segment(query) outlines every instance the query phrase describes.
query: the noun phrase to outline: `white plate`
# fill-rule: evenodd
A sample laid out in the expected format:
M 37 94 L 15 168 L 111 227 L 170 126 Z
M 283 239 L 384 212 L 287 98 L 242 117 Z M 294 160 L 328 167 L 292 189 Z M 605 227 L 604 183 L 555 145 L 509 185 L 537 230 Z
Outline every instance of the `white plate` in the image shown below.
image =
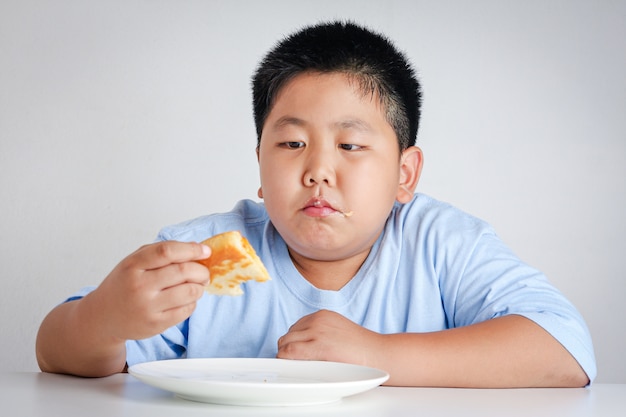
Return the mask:
M 212 403 L 234 405 L 265 406 L 310 405 L 334 402 L 344 397 L 369 390 L 385 382 L 390 377 L 387 373 L 377 369 L 342 363 L 315 361 L 304 361 L 258 358 L 209 358 L 207 359 L 181 359 L 147 362 L 131 366 L 128 371 L 132 375 L 147 384 L 170 391 L 182 398 L 189 400 Z

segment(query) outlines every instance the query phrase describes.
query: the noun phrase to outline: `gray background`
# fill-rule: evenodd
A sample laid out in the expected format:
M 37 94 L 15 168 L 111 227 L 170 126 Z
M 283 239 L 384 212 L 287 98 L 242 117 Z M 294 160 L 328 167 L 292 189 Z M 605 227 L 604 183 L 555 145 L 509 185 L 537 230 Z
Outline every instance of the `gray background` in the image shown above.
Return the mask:
M 306 24 L 329 18 L 349 18 L 388 34 L 412 59 L 424 84 L 424 113 L 418 141 L 426 156 L 420 191 L 451 203 L 492 223 L 504 240 L 527 262 L 540 268 L 577 305 L 588 322 L 594 339 L 599 368 L 598 382 L 626 382 L 625 338 L 626 201 L 626 1 L 309 1 L 158 1 L 0 0 L 0 285 L 0 370 L 35 370 L 34 341 L 39 322 L 54 305 L 84 285 L 98 284 L 121 259 L 142 244 L 152 241 L 160 227 L 211 212 L 229 210 L 239 198 L 256 198 L 258 183 L 249 79 L 260 57 L 281 37 Z

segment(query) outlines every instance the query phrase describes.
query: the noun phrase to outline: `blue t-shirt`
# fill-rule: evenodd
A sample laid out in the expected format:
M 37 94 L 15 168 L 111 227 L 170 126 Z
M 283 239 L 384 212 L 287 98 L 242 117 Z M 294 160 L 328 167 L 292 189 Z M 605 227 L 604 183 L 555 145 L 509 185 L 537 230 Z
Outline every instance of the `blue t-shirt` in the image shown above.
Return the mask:
M 428 332 L 463 326 L 510 314 L 522 315 L 542 326 L 574 356 L 592 381 L 596 376 L 596 367 L 591 337 L 583 319 L 572 304 L 537 270 L 523 263 L 497 236 L 488 224 L 453 207 L 417 193 L 411 202 L 394 206 L 384 229 L 358 273 L 339 291 L 320 290 L 309 283 L 295 268 L 289 256 L 286 244 L 271 223 L 263 204 L 245 200 L 239 202 L 231 212 L 205 216 L 163 229 L 159 234 L 158 240 L 201 241 L 220 232 L 238 229 L 250 241 L 267 268 L 272 280 L 261 284 L 254 282 L 243 283 L 244 295 L 236 297 L 205 294 L 199 301 L 195 311 L 187 320 L 149 339 L 127 342 L 127 361 L 129 365 L 146 361 L 186 357 L 276 357 L 278 340 L 299 318 L 322 309 L 332 310 L 373 331 L 381 333 Z

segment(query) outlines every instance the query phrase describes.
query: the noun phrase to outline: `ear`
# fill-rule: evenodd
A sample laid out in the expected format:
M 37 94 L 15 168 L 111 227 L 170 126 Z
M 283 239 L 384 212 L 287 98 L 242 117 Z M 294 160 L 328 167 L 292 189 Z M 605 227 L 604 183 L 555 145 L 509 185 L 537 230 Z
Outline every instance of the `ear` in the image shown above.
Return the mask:
M 262 187 L 259 187 L 258 191 L 257 192 L 257 196 L 261 199 L 263 199 Z M 259 146 L 257 146 L 256 149 L 257 162 L 260 162 L 260 153 Z
M 399 203 L 407 203 L 412 199 L 420 177 L 423 164 L 423 154 L 420 148 L 413 145 L 402 152 L 400 164 L 400 179 L 396 199 Z

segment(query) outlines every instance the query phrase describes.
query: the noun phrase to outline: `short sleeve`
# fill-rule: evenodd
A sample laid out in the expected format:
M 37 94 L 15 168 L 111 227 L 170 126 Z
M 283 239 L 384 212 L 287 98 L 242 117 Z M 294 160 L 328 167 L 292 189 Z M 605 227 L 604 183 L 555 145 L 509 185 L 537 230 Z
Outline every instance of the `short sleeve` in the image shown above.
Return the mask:
M 150 361 L 169 359 L 178 359 L 186 357 L 188 320 L 185 321 L 176 326 L 170 327 L 160 334 L 154 336 L 143 340 L 130 340 L 126 341 L 127 359 L 128 366 Z
M 459 267 L 459 278 L 456 282 L 456 288 L 448 288 L 449 292 L 454 294 L 449 305 L 450 317 L 454 327 L 463 326 L 502 316 L 514 314 L 523 316 L 533 321 L 543 328 L 562 344 L 575 358 L 587 374 L 590 380 L 594 379 L 597 373 L 590 333 L 581 315 L 569 300 L 547 280 L 544 274 L 521 261 L 491 230 L 487 229 L 476 240 L 471 251 Z
M 146 339 L 140 340 L 130 340 L 126 341 L 127 356 L 126 361 L 129 366 L 139 363 L 156 360 L 182 358 L 186 356 L 188 319 L 178 325 L 168 328 L 162 333 Z M 68 302 L 80 299 L 94 290 L 96 286 L 90 286 L 79 289 L 80 290 L 68 298 L 63 302 Z

